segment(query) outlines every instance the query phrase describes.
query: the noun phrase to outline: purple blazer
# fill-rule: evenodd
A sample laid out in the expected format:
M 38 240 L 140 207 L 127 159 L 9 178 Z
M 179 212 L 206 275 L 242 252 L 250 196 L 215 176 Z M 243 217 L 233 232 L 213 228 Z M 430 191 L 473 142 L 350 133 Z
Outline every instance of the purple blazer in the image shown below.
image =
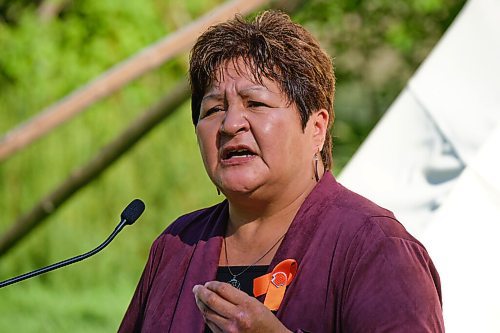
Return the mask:
M 407 232 L 391 213 L 340 185 L 330 173 L 326 173 L 301 206 L 269 267 L 269 272 L 284 259 L 295 259 L 299 265 L 297 275 L 287 288 L 285 296 L 276 315 L 287 328 L 293 331 L 320 332 L 444 332 L 439 276 L 424 246 Z M 192 290 L 193 286 L 215 279 L 223 237 L 228 217 L 228 203 L 226 202 L 182 216 L 167 228 L 154 242 L 145 269 L 118 332 L 203 332 L 205 324 L 196 304 Z

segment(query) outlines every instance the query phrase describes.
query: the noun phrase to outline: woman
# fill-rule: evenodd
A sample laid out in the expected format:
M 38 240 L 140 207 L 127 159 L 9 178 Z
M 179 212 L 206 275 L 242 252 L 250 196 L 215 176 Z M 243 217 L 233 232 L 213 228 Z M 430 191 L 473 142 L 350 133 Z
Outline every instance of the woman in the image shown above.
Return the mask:
M 199 38 L 191 53 L 190 72 L 192 91 L 192 114 L 201 153 L 207 173 L 216 187 L 227 199 L 220 204 L 185 215 L 176 221 L 154 242 L 149 259 L 134 296 L 120 328 L 120 332 L 202 332 L 209 329 L 215 332 L 387 332 L 443 332 L 439 277 L 424 247 L 407 232 L 391 213 L 338 184 L 330 172 L 332 160 L 330 128 L 333 122 L 334 77 L 331 61 L 313 37 L 302 27 L 291 22 L 285 14 L 269 11 L 248 22 L 238 18 L 212 27 Z

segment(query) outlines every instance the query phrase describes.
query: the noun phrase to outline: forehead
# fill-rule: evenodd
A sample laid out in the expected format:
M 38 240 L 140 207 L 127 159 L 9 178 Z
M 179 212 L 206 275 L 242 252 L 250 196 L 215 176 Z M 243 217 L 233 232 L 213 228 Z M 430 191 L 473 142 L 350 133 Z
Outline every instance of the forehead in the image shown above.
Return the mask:
M 251 90 L 268 90 L 277 93 L 282 93 L 281 87 L 273 80 L 267 76 L 249 61 L 245 61 L 241 59 L 231 59 L 226 61 L 216 68 L 213 73 L 212 79 L 207 88 L 206 93 L 216 90 L 225 89 L 227 85 L 235 84 L 239 87 L 236 88 L 251 88 Z

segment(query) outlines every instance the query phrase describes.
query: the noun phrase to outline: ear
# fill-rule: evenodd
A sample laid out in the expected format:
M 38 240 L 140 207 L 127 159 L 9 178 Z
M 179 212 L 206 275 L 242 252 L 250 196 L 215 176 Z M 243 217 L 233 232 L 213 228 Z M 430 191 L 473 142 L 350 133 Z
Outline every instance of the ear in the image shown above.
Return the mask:
M 320 109 L 312 114 L 310 118 L 311 123 L 313 127 L 312 129 L 313 131 L 312 136 L 313 134 L 313 142 L 315 146 L 321 151 L 323 147 L 325 141 L 326 133 L 328 129 L 329 117 L 329 112 L 325 109 Z

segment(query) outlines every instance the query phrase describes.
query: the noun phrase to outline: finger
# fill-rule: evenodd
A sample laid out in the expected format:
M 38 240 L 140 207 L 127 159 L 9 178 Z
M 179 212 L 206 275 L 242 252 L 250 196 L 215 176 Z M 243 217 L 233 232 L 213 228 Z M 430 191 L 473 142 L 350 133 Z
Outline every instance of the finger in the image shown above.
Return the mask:
M 196 303 L 202 312 L 207 308 L 220 316 L 224 318 L 229 318 L 235 310 L 235 305 L 229 302 L 220 296 L 216 293 L 203 286 L 199 285 L 193 288 L 193 292 L 195 296 Z
M 205 322 L 210 328 L 214 332 L 223 332 L 222 327 L 227 327 L 230 323 L 229 319 L 222 316 L 218 313 L 211 309 L 199 299 L 196 299 L 196 303 L 202 314 Z
M 212 332 L 217 333 L 223 333 L 222 329 L 220 329 L 217 325 L 212 322 L 208 320 L 205 320 L 206 324 Z
M 238 289 L 227 283 L 216 281 L 208 281 L 204 286 L 211 291 L 212 291 L 227 301 L 235 305 L 239 305 L 254 299 L 244 292 Z
M 202 287 L 201 285 L 195 285 L 192 290 L 195 297 L 195 301 L 201 313 L 202 312 L 203 314 L 204 308 L 203 302 L 199 299 L 198 294 L 198 289 Z

